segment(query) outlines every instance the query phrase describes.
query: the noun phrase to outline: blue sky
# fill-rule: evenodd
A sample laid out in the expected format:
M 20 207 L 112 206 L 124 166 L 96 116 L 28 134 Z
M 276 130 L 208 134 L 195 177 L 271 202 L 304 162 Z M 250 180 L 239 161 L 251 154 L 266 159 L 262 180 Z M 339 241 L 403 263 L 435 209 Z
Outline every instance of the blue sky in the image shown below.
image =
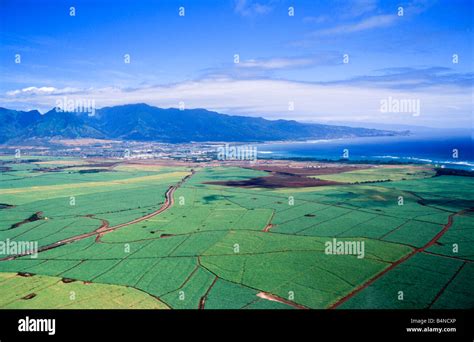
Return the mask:
M 192 1 L 47 1 L 0 0 L 0 107 L 47 110 L 54 107 L 58 98 L 95 99 L 97 107 L 127 103 L 144 102 L 163 107 L 177 107 L 181 100 L 187 108 L 200 107 L 235 114 L 320 122 L 343 121 L 423 125 L 437 127 L 465 127 L 472 124 L 473 44 L 473 2 L 457 0 L 433 1 L 317 1 L 251 0 L 225 1 L 212 0 Z M 380 102 L 387 98 L 419 100 L 421 109 L 419 117 L 403 113 L 380 113 Z M 124 54 L 130 54 L 130 63 L 124 63 Z M 181 5 L 185 11 L 185 16 L 178 16 Z M 288 16 L 289 7 L 294 8 L 294 16 Z M 459 55 L 458 63 L 453 63 L 453 54 Z M 70 6 L 75 8 L 75 16 L 70 16 Z M 239 63 L 234 63 L 235 54 L 239 54 Z M 22 63 L 14 63 L 18 53 Z M 349 56 L 349 63 L 344 63 L 344 54 Z M 398 15 L 399 7 L 403 8 L 403 16 Z

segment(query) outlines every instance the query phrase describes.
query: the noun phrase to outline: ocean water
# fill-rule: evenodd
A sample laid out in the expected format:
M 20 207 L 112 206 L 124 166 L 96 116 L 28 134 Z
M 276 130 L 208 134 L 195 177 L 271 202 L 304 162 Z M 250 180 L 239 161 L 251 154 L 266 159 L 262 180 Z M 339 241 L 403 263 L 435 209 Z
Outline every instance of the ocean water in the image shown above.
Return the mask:
M 349 161 L 370 161 L 427 164 L 434 164 L 445 167 L 469 170 L 474 170 L 474 159 L 473 140 L 471 135 L 436 134 L 418 133 L 405 136 L 360 138 L 283 143 L 267 143 L 257 145 L 258 157 L 263 159 L 294 158 L 302 158 L 310 160 L 336 160 L 343 159 L 344 151 L 348 152 Z M 455 154 L 457 150 L 457 159 Z

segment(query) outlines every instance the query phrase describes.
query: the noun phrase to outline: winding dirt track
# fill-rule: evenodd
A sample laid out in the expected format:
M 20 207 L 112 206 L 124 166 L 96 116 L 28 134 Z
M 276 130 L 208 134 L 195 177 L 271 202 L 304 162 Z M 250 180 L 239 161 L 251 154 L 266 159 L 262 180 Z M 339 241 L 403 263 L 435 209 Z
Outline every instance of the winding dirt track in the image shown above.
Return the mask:
M 383 270 L 348 294 L 333 304 L 328 308 L 335 309 L 369 286 L 385 274 L 399 265 L 412 257 L 416 254 L 424 251 L 435 244 L 446 232 L 452 225 L 454 216 L 461 215 L 467 212 L 474 211 L 474 208 L 470 208 L 451 214 L 448 218 L 448 222 L 438 234 L 431 239 L 428 243 L 421 247 L 415 249 L 411 252 L 405 256 L 398 260 L 394 262 L 388 267 Z
M 39 248 L 38 253 L 55 248 L 96 235 L 96 242 L 99 242 L 100 238 L 105 234 L 123 227 L 143 221 L 162 213 L 171 207 L 174 203 L 173 195 L 176 190 L 195 173 L 192 171 L 190 175 L 188 175 L 175 185 L 169 187 L 165 194 L 165 200 L 162 206 L 157 210 L 151 213 L 128 222 L 109 227 L 108 222 L 102 219 L 102 225 L 97 229 L 91 232 L 71 237 Z M 0 261 L 6 261 L 15 259 L 24 256 L 29 255 L 29 253 L 26 253 L 8 257 L 0 258 Z

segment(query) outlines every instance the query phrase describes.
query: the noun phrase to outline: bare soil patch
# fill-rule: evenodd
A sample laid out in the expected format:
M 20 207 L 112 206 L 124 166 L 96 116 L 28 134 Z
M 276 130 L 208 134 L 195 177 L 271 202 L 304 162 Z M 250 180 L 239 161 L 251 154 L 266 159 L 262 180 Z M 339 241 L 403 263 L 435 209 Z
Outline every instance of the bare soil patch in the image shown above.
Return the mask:
M 65 283 L 71 283 L 76 281 L 75 279 L 67 278 L 62 278 L 62 282 Z
M 332 174 L 352 171 L 364 169 L 368 168 L 363 166 L 341 165 L 337 165 L 317 164 L 309 166 L 299 166 L 281 165 L 275 164 L 277 165 L 258 165 L 251 168 L 253 169 L 263 171 L 280 173 L 292 175 L 308 176 L 312 176 Z
M 23 277 L 30 277 L 34 276 L 34 274 L 26 272 L 18 272 L 17 275 Z
M 36 297 L 36 293 L 31 293 L 27 295 L 21 298 L 21 299 L 26 300 L 32 299 L 32 298 Z
M 264 292 L 258 292 L 257 297 L 271 301 L 272 301 L 288 305 L 294 308 L 299 309 L 307 309 L 305 306 L 298 304 L 275 295 L 270 293 Z
M 223 181 L 207 182 L 204 184 L 210 184 L 236 187 L 251 188 L 268 188 L 272 189 L 279 188 L 288 188 L 311 187 L 315 187 L 333 185 L 344 184 L 338 182 L 323 180 L 296 175 L 277 173 L 273 173 L 268 176 L 254 178 L 246 180 L 237 180 Z

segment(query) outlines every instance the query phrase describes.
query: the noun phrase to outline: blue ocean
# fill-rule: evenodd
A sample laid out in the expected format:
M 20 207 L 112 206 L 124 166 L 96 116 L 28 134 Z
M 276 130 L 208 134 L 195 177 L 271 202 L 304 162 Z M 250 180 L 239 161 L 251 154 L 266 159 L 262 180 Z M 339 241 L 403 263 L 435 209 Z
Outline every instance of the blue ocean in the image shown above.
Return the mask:
M 432 164 L 437 166 L 469 170 L 474 170 L 474 156 L 472 135 L 466 134 L 448 134 L 417 133 L 406 136 L 378 137 L 356 138 L 299 142 L 266 143 L 257 145 L 258 157 L 262 159 L 285 159 L 300 158 L 310 160 L 338 160 L 346 158 L 350 161 L 371 161 L 401 163 Z

